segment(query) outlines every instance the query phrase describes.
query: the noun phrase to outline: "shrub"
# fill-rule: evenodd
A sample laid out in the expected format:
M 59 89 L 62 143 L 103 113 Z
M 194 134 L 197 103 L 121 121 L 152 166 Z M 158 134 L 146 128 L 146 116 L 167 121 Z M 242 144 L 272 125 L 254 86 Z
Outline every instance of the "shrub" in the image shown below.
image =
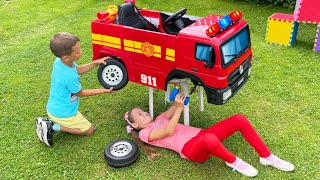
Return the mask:
M 245 0 L 252 4 L 272 4 L 277 6 L 281 6 L 285 8 L 292 9 L 295 7 L 296 0 Z

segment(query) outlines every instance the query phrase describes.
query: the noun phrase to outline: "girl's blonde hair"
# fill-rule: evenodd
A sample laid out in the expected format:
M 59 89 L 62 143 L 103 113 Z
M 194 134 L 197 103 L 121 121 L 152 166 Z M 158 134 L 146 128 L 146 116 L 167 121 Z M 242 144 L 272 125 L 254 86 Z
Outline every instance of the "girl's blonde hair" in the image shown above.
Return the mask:
M 132 124 L 134 121 L 131 113 L 134 108 L 129 111 L 125 113 L 125 121 L 127 132 L 130 133 L 138 144 L 143 150 L 147 155 L 147 157 L 149 160 L 153 160 L 155 157 L 160 156 L 161 156 L 157 151 L 155 148 L 148 144 L 147 144 L 140 140 L 139 136 L 139 132 L 141 129 L 134 128 L 132 125 Z

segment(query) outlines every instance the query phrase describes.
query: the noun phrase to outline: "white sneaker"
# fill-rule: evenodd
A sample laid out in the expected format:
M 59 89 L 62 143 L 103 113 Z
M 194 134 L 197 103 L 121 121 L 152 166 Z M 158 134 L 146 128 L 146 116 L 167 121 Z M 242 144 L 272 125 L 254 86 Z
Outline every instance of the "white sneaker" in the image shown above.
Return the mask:
M 55 132 L 52 128 L 53 124 L 52 121 L 48 120 L 46 121 L 41 121 L 42 130 L 43 134 L 42 139 L 43 137 L 43 142 L 49 146 L 52 146 L 54 142 L 53 141 L 53 136 L 55 133 Z
M 294 169 L 294 165 L 286 161 L 281 159 L 276 156 L 275 157 L 272 161 L 271 161 L 265 158 L 260 157 L 259 161 L 260 163 L 261 164 L 265 166 L 271 166 L 283 171 L 290 172 L 288 171 L 293 171 Z M 277 163 L 277 160 L 280 160 L 282 163 L 281 164 Z
M 241 158 L 238 163 L 235 166 L 230 163 L 226 162 L 226 165 L 229 167 L 233 168 L 233 172 L 235 170 L 246 176 L 250 177 L 254 177 L 255 176 L 259 173 L 258 172 L 253 166 L 249 165 L 248 166 L 248 167 L 243 170 L 239 168 L 238 167 L 242 161 Z
M 43 130 L 41 125 L 41 121 L 42 121 L 44 120 L 40 117 L 37 117 L 35 122 L 36 124 L 36 132 L 38 137 L 41 142 L 45 142 L 43 140 Z

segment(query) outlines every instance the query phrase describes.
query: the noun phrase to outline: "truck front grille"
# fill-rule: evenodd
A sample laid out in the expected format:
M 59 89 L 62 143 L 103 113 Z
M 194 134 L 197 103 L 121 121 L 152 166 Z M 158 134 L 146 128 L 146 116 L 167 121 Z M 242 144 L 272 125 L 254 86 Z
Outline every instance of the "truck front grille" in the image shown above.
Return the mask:
M 246 72 L 250 66 L 250 62 L 249 61 L 251 57 L 250 55 L 241 65 L 242 65 L 242 73 L 240 73 L 240 66 L 231 73 L 228 77 L 228 81 L 230 86 L 234 84 L 236 82 L 241 78 L 243 77 L 244 72 Z

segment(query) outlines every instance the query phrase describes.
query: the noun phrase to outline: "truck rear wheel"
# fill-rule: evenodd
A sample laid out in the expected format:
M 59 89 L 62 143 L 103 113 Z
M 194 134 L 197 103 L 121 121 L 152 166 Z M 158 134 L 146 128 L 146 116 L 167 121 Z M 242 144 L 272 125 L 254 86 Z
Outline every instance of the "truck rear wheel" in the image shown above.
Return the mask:
M 108 89 L 112 87 L 113 87 L 113 90 L 119 90 L 123 88 L 128 82 L 128 78 L 127 71 L 124 65 L 119 61 L 114 58 L 112 58 L 106 61 L 106 65 L 102 64 L 99 66 L 97 75 L 100 83 L 103 87 Z

